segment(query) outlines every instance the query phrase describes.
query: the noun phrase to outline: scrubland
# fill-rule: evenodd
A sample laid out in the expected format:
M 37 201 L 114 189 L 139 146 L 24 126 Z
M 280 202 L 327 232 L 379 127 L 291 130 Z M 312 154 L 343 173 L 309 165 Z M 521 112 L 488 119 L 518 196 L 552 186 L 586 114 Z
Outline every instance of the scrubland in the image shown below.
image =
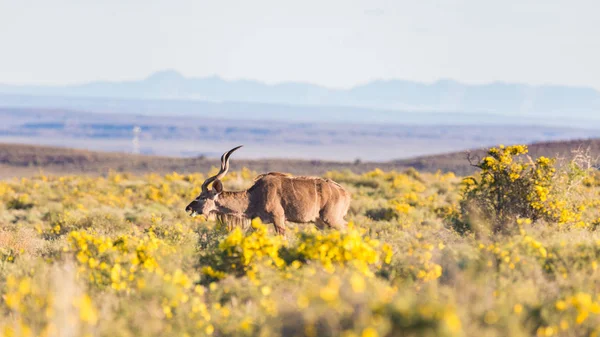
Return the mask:
M 527 158 L 525 146 L 497 147 L 473 162 L 479 173 L 466 178 L 449 173 L 425 173 L 414 170 L 384 172 L 378 169 L 360 174 L 337 170 L 324 174 L 347 188 L 353 195 L 346 231 L 318 230 L 309 224 L 290 224 L 285 237 L 275 235 L 271 225 L 254 220 L 248 231 L 201 217 L 190 218 L 183 209 L 199 193 L 202 182 L 213 171 L 194 174 L 138 175 L 114 172 L 103 177 L 42 175 L 0 182 L 0 334 L 4 336 L 495 336 L 593 336 L 600 332 L 600 236 L 596 230 L 600 222 L 600 175 L 582 153 L 572 159 Z M 256 172 L 245 169 L 229 173 L 223 182 L 227 190 L 250 187 Z

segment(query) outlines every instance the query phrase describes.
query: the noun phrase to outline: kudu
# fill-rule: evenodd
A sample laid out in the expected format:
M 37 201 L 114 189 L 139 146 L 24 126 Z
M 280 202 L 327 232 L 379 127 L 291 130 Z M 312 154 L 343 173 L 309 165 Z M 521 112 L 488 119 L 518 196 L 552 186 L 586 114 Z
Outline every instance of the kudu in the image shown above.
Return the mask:
M 344 188 L 332 180 L 316 177 L 292 176 L 284 173 L 272 172 L 260 175 L 256 178 L 253 186 L 243 191 L 223 191 L 223 185 L 221 180 L 229 170 L 229 156 L 242 146 L 238 146 L 224 153 L 221 158 L 221 167 L 218 174 L 205 180 L 202 186 L 201 194 L 184 209 L 192 216 L 199 214 L 206 216 L 212 215 L 232 217 L 238 219 L 248 219 L 259 218 L 265 223 L 273 223 L 278 234 L 284 234 L 286 221 L 301 223 L 314 222 L 317 227 L 344 228 L 346 223 L 344 219 L 350 204 L 351 196 Z M 207 188 L 212 182 L 212 189 Z

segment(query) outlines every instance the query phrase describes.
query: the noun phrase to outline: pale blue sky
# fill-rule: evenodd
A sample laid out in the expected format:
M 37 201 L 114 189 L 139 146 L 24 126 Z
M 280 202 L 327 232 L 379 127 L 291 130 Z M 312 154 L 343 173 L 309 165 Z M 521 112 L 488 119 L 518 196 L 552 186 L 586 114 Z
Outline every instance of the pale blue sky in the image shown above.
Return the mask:
M 395 1 L 281 1 L 244 1 L 54 0 L 0 0 L 0 83 L 70 84 L 98 80 L 126 80 L 143 78 L 158 70 L 175 69 L 187 76 L 207 76 L 215 74 L 230 79 L 255 79 L 271 83 L 286 81 L 302 81 L 333 87 L 348 87 L 375 79 L 397 78 L 429 82 L 442 78 L 450 78 L 469 83 L 484 83 L 498 80 L 540 84 L 561 84 L 600 87 L 600 1 L 517 0 Z

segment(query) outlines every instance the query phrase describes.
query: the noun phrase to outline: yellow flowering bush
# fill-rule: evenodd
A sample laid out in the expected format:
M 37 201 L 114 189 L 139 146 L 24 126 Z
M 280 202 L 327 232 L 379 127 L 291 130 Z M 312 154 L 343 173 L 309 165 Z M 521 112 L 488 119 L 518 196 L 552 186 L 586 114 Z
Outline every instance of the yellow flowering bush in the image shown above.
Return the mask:
M 597 335 L 600 331 L 600 296 L 581 291 L 568 296 L 554 300 L 550 299 L 549 303 L 542 308 L 543 322 L 535 331 L 537 336 L 559 336 L 569 334 L 592 336 Z
M 301 232 L 293 245 L 288 245 L 281 237 L 268 235 L 267 227 L 256 218 L 252 223 L 253 231 L 245 236 L 240 228 L 235 229 L 220 242 L 216 251 L 204 256 L 201 260 L 201 265 L 207 265 L 201 269 L 208 282 L 222 279 L 229 274 L 239 276 L 247 275 L 251 278 L 256 277 L 259 267 L 273 267 L 282 269 L 289 265 L 295 268 L 314 261 L 320 264 L 330 274 L 336 270 L 336 266 L 343 267 L 349 266 L 368 276 L 373 276 L 373 268 L 381 267 L 382 263 L 391 263 L 392 251 L 390 246 L 364 235 L 350 223 L 348 230 L 338 231 L 331 231 L 325 234 L 314 230 L 306 232 Z
M 237 276 L 248 275 L 251 277 L 255 277 L 259 265 L 281 267 L 286 263 L 279 255 L 279 250 L 283 244 L 282 237 L 269 235 L 266 226 L 257 219 L 252 221 L 252 226 L 254 230 L 249 234 L 245 236 L 240 228 L 236 228 L 220 242 L 217 249 L 201 257 L 201 264 L 208 266 L 202 268 L 202 272 L 205 277 L 207 282 L 224 278 L 228 273 Z
M 42 278 L 50 276 L 45 273 L 41 275 L 33 276 L 16 276 L 10 273 L 6 278 L 2 311 L 9 317 L 14 317 L 13 322 L 0 322 L 0 332 L 4 336 L 47 336 L 60 335 L 62 331 L 69 330 L 76 331 L 81 334 L 89 333 L 98 324 L 99 314 L 97 306 L 88 294 L 77 294 L 75 289 L 71 289 L 69 294 L 61 294 L 65 297 L 60 297 L 51 290 L 47 281 Z M 65 326 L 57 323 L 64 318 L 71 322 L 76 321 L 78 325 Z
M 268 321 L 273 327 L 278 335 L 289 335 L 295 332 L 307 336 L 383 336 L 406 335 L 457 336 L 462 335 L 462 323 L 454 305 L 449 301 L 445 303 L 408 292 L 401 292 L 375 278 L 368 277 L 357 271 L 347 271 L 326 276 L 306 278 L 296 291 L 294 304 L 290 305 L 282 305 L 280 316 Z M 325 286 L 314 286 L 321 283 Z
M 7 202 L 6 207 L 9 209 L 28 209 L 33 207 L 34 205 L 31 200 L 30 196 L 27 194 L 21 194 L 19 195 L 14 197 Z
M 432 242 L 424 237 L 420 232 L 416 232 L 407 239 L 399 249 L 398 254 L 404 257 L 402 261 L 393 266 L 391 272 L 390 278 L 406 281 L 415 282 L 419 286 L 424 283 L 436 280 L 442 276 L 443 269 L 442 266 L 434 261 L 434 254 L 442 253 L 445 247 L 444 242 Z
M 287 250 L 288 258 L 288 263 L 294 263 L 290 261 L 299 261 L 303 263 L 307 263 L 313 261 L 319 262 L 327 272 L 331 273 L 335 271 L 336 266 L 350 266 L 355 269 L 368 276 L 373 276 L 372 266 L 379 267 L 384 263 L 390 264 L 392 256 L 392 251 L 390 246 L 386 244 L 382 245 L 379 241 L 366 236 L 352 224 L 349 224 L 347 230 L 341 231 L 333 231 L 326 233 L 314 231 L 300 233 L 300 235 L 294 247 Z
M 524 159 L 528 151 L 527 147 L 522 145 L 504 147 L 490 148 L 486 157 L 473 165 L 480 169 L 479 176 L 467 177 L 463 182 L 463 198 L 461 202 L 462 214 L 462 221 L 454 227 L 461 232 L 472 229 L 472 223 L 478 221 L 490 223 L 494 232 L 501 230 L 508 224 L 515 222 L 517 218 L 527 218 L 536 221 L 541 219 L 553 223 L 563 224 L 579 220 L 577 208 L 566 194 L 567 172 L 558 172 L 555 166 L 555 159 L 541 157 L 534 160 L 530 158 Z
M 116 290 L 128 290 L 128 285 L 136 281 L 136 275 L 143 271 L 148 271 L 162 274 L 162 268 L 157 264 L 156 255 L 162 253 L 173 251 L 173 247 L 167 246 L 151 232 L 147 232 L 143 237 L 120 236 L 115 239 L 91 234 L 79 231 L 72 231 L 68 237 L 69 247 L 64 250 L 73 254 L 79 264 L 78 274 L 100 287 L 109 286 Z

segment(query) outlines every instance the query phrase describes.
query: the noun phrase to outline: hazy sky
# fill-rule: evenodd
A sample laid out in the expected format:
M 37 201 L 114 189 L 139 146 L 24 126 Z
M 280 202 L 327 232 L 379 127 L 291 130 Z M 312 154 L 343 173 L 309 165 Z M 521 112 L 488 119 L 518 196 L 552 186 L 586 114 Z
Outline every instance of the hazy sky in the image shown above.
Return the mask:
M 66 84 L 96 80 L 122 80 L 143 78 L 158 70 L 175 69 L 187 76 L 217 75 L 230 79 L 246 78 L 269 82 L 302 81 L 334 87 L 347 87 L 379 78 L 398 78 L 430 82 L 442 78 L 450 78 L 473 84 L 498 80 L 542 84 L 564 84 L 600 87 L 600 1 L 517 0 L 395 1 L 255 0 L 247 1 L 53 0 L 0 0 L 0 83 Z

